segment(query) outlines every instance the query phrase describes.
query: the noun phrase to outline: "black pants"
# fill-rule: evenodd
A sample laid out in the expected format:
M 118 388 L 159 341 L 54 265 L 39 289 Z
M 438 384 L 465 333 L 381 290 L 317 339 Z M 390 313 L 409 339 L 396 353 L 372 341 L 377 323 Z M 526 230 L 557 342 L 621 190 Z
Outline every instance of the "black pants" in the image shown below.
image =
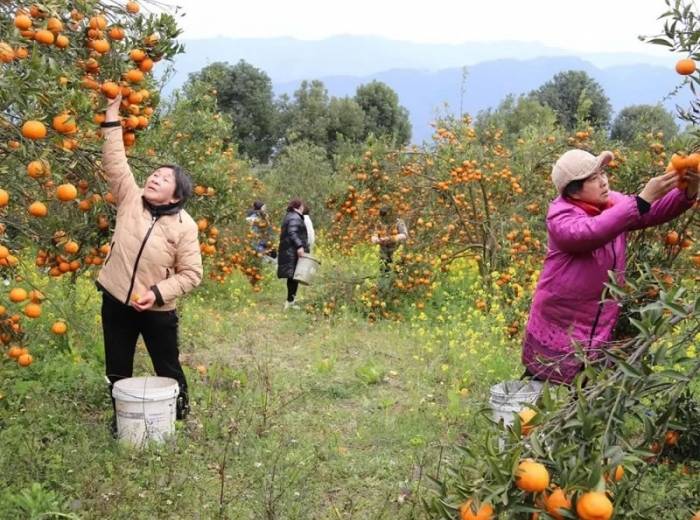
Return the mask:
M 300 283 L 292 278 L 287 278 L 287 301 L 291 303 L 295 300 L 296 295 L 299 284 Z
M 179 360 L 178 337 L 178 317 L 175 311 L 148 311 L 138 312 L 132 307 L 119 302 L 109 295 L 103 294 L 101 314 L 104 338 L 106 374 L 112 384 L 124 378 L 132 377 L 136 344 L 139 334 L 143 337 L 155 371 L 158 376 L 175 379 L 179 383 L 180 393 L 177 403 L 177 412 L 178 418 L 184 417 L 188 410 L 187 382 Z

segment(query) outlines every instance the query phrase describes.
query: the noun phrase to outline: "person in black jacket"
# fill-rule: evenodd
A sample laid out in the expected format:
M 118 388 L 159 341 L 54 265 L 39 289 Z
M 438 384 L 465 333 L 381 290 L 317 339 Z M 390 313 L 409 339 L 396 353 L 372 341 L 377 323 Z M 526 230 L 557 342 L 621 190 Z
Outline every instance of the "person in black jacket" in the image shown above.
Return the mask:
M 295 299 L 299 283 L 293 279 L 298 259 L 309 253 L 308 236 L 303 217 L 304 207 L 303 201 L 299 199 L 293 199 L 288 203 L 287 211 L 281 226 L 280 241 L 278 251 L 278 260 L 277 275 L 279 279 L 287 278 L 287 298 L 284 306 L 285 310 L 291 308 L 298 309 Z

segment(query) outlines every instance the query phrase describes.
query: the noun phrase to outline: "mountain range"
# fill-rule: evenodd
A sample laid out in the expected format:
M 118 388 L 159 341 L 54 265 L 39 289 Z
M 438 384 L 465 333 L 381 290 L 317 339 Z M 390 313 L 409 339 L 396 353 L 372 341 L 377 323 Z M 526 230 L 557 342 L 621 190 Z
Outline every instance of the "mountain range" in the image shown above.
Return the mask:
M 569 70 L 583 70 L 601 84 L 616 112 L 628 105 L 661 102 L 670 110 L 687 103 L 690 95 L 685 88 L 682 95 L 667 97 L 681 81 L 673 69 L 675 58 L 671 53 L 665 56 L 627 53 L 578 53 L 546 46 L 536 42 L 473 42 L 455 45 L 394 41 L 376 37 L 339 36 L 317 41 L 304 41 L 291 38 L 250 39 L 216 38 L 184 41 L 186 53 L 177 57 L 173 65 L 174 73 L 165 88 L 166 94 L 181 86 L 190 74 L 211 63 L 220 61 L 234 64 L 242 59 L 264 71 L 271 77 L 275 94 L 292 94 L 303 80 L 320 79 L 331 96 L 353 95 L 357 86 L 376 80 L 384 82 L 397 92 L 401 104 L 408 109 L 413 127 L 412 142 L 420 142 L 430 136 L 431 130 L 429 124 L 437 113 L 457 113 L 462 112 L 474 114 L 483 109 L 496 106 L 506 95 L 526 93 L 538 87 L 559 72 Z

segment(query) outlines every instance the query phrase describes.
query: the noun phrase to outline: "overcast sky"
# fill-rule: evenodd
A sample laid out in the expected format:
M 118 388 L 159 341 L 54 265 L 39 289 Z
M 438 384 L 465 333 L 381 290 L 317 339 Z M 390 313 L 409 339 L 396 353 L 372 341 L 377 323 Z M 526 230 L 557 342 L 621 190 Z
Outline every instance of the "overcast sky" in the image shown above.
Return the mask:
M 661 53 L 664 49 L 639 42 L 637 36 L 661 33 L 662 22 L 656 19 L 667 8 L 662 0 L 358 0 L 164 0 L 181 6 L 185 16 L 178 21 L 184 29 L 183 39 L 192 39 L 218 36 L 239 37 L 265 37 L 290 36 L 306 40 L 313 40 L 341 34 L 382 36 L 386 38 L 419 42 L 452 43 L 504 40 L 538 41 L 548 45 L 582 52 L 624 52 Z

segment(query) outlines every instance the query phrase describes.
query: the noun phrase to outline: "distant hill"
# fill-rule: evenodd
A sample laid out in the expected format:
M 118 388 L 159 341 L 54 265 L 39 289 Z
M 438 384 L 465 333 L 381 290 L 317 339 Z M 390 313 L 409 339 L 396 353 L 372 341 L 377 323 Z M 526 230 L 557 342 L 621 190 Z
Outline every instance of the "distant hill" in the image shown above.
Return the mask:
M 459 111 L 463 67 L 467 67 L 468 74 L 462 108 L 464 112 L 475 114 L 480 110 L 497 105 L 507 94 L 528 92 L 550 79 L 558 72 L 568 70 L 584 70 L 601 84 L 610 99 L 615 111 L 632 104 L 660 102 L 680 81 L 673 70 L 673 55 L 663 57 L 624 53 L 605 53 L 573 55 L 570 51 L 545 46 L 536 42 L 474 42 L 455 45 L 402 42 L 373 37 L 340 36 L 317 41 L 303 41 L 290 38 L 248 39 L 217 38 L 185 41 L 186 53 L 174 61 L 175 73 L 164 90 L 166 94 L 182 85 L 190 73 L 218 60 L 234 64 L 242 58 L 271 76 L 276 94 L 291 94 L 303 79 L 321 79 L 332 96 L 353 95 L 357 86 L 375 79 L 386 83 L 398 92 L 401 104 L 409 110 L 414 131 L 413 142 L 420 142 L 430 135 L 429 123 L 446 102 L 453 114 Z M 664 103 L 670 110 L 677 103 L 684 104 L 688 98 L 687 94 Z

